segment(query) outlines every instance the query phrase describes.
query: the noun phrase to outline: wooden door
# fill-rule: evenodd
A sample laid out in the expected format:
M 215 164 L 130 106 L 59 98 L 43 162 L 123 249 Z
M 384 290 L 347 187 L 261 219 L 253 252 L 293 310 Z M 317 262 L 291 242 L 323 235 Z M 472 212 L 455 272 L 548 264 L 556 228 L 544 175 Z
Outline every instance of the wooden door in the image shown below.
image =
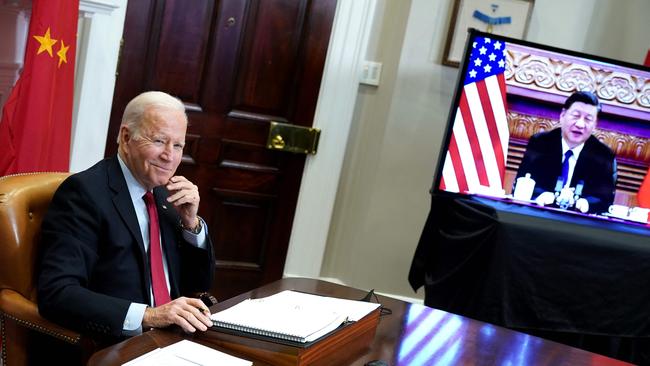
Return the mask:
M 199 213 L 209 225 L 209 232 L 215 246 L 217 265 L 213 294 L 224 299 L 281 278 L 305 159 L 304 155 L 269 150 L 265 149 L 270 121 L 306 126 L 312 125 L 335 8 L 337 0 L 136 0 L 128 3 L 121 55 L 105 155 L 114 155 L 117 150 L 116 139 L 123 110 L 130 99 L 145 90 L 162 90 L 180 98 L 188 109 L 189 123 L 183 161 L 178 171 L 200 187 L 201 201 Z

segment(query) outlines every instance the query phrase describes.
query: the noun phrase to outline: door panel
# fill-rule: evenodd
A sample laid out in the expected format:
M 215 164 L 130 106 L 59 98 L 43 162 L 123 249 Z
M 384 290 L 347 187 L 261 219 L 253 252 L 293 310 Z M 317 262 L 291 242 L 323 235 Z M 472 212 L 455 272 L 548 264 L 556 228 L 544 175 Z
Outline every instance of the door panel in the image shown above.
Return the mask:
M 305 156 L 269 150 L 265 148 L 270 120 L 305 126 L 312 124 L 336 4 L 336 0 L 301 1 L 293 0 L 167 0 L 129 1 L 126 18 L 123 47 L 106 150 L 107 155 L 114 154 L 122 111 L 130 99 L 144 90 L 162 90 L 178 97 L 185 103 L 190 121 L 183 160 L 178 172 L 199 185 L 201 197 L 200 214 L 208 224 L 209 232 L 215 246 L 217 262 L 213 292 L 221 300 L 280 278 L 282 274 Z

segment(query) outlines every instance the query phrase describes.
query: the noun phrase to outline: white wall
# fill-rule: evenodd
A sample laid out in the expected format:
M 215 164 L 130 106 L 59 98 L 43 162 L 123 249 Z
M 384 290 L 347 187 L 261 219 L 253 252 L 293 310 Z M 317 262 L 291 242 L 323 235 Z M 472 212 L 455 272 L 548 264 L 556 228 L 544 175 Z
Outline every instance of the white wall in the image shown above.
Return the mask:
M 407 1 L 378 1 L 373 35 L 366 59 L 383 62 L 383 73 L 380 87 L 360 86 L 355 114 L 330 230 L 321 275 L 353 286 L 401 296 L 416 296 L 407 284 L 407 275 L 413 254 L 429 209 L 429 190 L 437 160 L 458 70 L 440 65 L 452 4 L 452 0 L 412 0 L 409 8 Z M 648 48 L 650 0 L 625 1 L 611 0 L 536 0 L 527 37 L 530 41 L 641 63 Z

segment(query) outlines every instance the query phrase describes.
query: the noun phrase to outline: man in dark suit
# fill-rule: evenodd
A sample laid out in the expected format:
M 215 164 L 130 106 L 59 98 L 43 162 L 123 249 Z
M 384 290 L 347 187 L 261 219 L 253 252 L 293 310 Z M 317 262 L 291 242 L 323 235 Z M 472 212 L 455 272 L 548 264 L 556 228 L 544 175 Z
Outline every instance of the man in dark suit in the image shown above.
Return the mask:
M 533 197 L 539 204 L 550 204 L 554 202 L 556 188 L 567 187 L 582 187 L 581 199 L 576 202 L 575 207 L 582 212 L 600 213 L 607 212 L 614 199 L 616 178 L 616 165 L 615 154 L 605 145 L 592 135 L 601 106 L 596 96 L 589 92 L 576 92 L 567 99 L 560 114 L 560 128 L 536 134 L 530 138 L 523 160 L 518 170 L 517 178 L 530 174 L 535 183 Z
M 144 329 L 164 327 L 175 323 L 187 332 L 204 331 L 210 326 L 209 311 L 200 299 L 181 296 L 209 289 L 214 270 L 214 256 L 205 223 L 197 215 L 200 200 L 198 188 L 183 176 L 173 176 L 181 160 L 187 125 L 187 118 L 183 104 L 177 99 L 161 92 L 146 92 L 133 99 L 125 109 L 118 137 L 118 155 L 103 160 L 87 170 L 71 176 L 63 182 L 55 194 L 42 224 L 42 250 L 38 288 L 39 311 L 47 318 L 98 338 L 113 342 L 123 337 L 138 334 Z

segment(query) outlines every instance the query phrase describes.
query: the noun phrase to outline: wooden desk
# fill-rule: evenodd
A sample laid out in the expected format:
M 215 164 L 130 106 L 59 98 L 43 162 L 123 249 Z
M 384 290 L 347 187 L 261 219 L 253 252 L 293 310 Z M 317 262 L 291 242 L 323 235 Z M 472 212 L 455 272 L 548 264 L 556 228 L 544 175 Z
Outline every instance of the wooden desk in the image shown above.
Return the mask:
M 392 314 L 381 317 L 374 340 L 365 354 L 354 355 L 350 365 L 361 366 L 369 361 L 379 359 L 386 361 L 390 365 L 429 365 L 433 364 L 456 365 L 496 365 L 512 363 L 531 365 L 541 364 L 564 365 L 628 365 L 623 362 L 497 326 L 438 310 L 386 297 L 378 296 L 382 305 L 392 310 Z M 90 366 L 119 365 L 156 348 L 163 347 L 183 339 L 188 339 L 252 361 L 257 366 L 269 364 L 212 345 L 209 332 L 188 335 L 175 328 L 150 331 L 95 353 L 88 362 Z M 220 303 L 211 308 L 212 312 L 227 308 L 249 297 L 263 297 L 288 289 L 358 300 L 365 295 L 364 291 L 317 280 L 292 278 L 278 281 Z

